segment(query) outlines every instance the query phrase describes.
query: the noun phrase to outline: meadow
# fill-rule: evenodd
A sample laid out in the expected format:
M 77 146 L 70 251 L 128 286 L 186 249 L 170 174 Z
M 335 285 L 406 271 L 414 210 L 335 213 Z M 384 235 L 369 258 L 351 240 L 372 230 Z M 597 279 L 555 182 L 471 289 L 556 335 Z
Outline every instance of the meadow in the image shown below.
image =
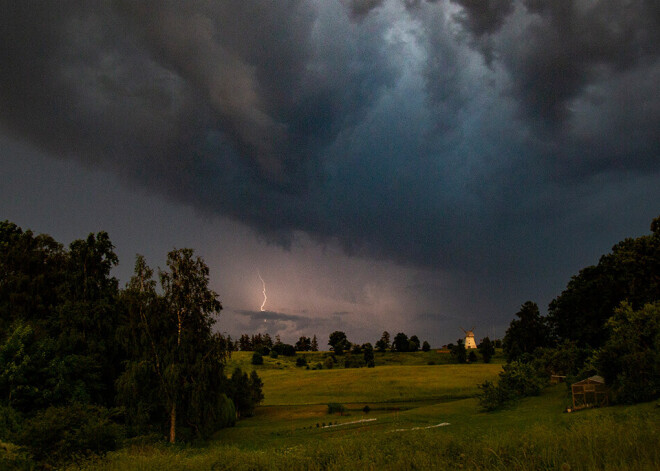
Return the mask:
M 501 359 L 489 364 L 478 363 L 465 365 L 451 364 L 447 354 L 433 352 L 376 354 L 376 368 L 315 370 L 296 367 L 293 358 L 266 359 L 265 364 L 255 368 L 263 379 L 265 400 L 253 417 L 239 421 L 235 427 L 221 430 L 205 443 L 171 446 L 155 440 L 129 440 L 123 448 L 102 458 L 73 465 L 70 469 L 87 470 L 255 470 L 266 469 L 307 470 L 431 470 L 458 469 L 535 470 L 660 470 L 660 410 L 655 403 L 587 410 L 570 414 L 562 413 L 570 401 L 565 384 L 547 387 L 540 396 L 528 398 L 509 409 L 487 413 L 480 411 L 475 397 L 478 383 L 495 378 L 501 369 Z M 237 367 L 250 371 L 250 353 L 237 352 L 227 365 L 230 371 Z M 329 402 L 344 404 L 346 412 L 328 414 Z M 323 353 L 309 353 L 308 363 L 325 358 Z

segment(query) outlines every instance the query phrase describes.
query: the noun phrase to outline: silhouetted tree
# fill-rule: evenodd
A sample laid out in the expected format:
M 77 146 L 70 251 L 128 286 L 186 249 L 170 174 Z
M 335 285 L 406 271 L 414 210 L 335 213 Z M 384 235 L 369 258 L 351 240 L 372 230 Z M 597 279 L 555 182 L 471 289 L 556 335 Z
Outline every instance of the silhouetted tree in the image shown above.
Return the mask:
M 408 338 L 406 334 L 402 333 L 397 333 L 392 343 L 392 350 L 399 352 L 405 352 L 409 351 L 410 346 Z
M 509 362 L 519 359 L 525 353 L 533 353 L 536 348 L 549 346 L 553 343 L 550 334 L 550 330 L 545 320 L 540 314 L 537 304 L 530 301 L 528 301 L 521 306 L 520 311 L 515 315 L 520 319 L 511 321 L 510 325 L 506 332 L 503 342 L 503 348 Z
M 492 342 L 490 341 L 489 337 L 485 337 L 478 346 L 479 351 L 482 356 L 484 363 L 489 363 L 491 359 L 495 353 L 495 349 Z

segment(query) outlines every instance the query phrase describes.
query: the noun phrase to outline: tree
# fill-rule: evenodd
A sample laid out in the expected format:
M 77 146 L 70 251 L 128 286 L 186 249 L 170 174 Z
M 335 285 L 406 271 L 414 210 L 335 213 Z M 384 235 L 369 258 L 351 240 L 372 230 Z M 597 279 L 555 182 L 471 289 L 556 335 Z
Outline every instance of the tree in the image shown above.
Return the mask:
M 310 349 L 312 351 L 318 351 L 318 341 L 316 335 L 314 335 L 311 342 Z
M 407 352 L 410 346 L 408 338 L 406 334 L 402 333 L 397 333 L 392 343 L 392 350 L 399 352 Z
M 414 335 L 410 337 L 409 342 L 409 351 L 414 352 L 418 351 L 420 347 L 420 342 L 419 338 L 415 335 Z
M 169 423 L 169 442 L 176 442 L 177 418 L 184 417 L 183 423 L 192 426 L 201 437 L 207 435 L 220 420 L 224 377 L 223 366 L 226 356 L 220 337 L 212 334 L 211 328 L 215 321 L 214 317 L 222 308 L 216 293 L 209 289 L 209 269 L 200 257 L 194 257 L 193 249 L 179 249 L 169 253 L 167 259 L 168 271 L 160 271 L 160 278 L 163 294 L 157 297 L 151 271 L 146 265 L 143 258 L 138 256 L 135 273 L 127 288 L 129 323 L 138 327 L 133 347 L 133 359 L 118 382 L 121 388 L 120 395 L 130 405 L 131 392 L 145 393 L 144 398 L 147 403 L 154 401 L 165 410 L 163 416 Z M 154 382 L 157 388 L 144 391 L 141 382 L 146 380 L 148 385 Z
M 239 347 L 241 351 L 251 351 L 252 349 L 252 345 L 250 337 L 246 334 L 242 334 L 238 341 L 239 343 Z
M 384 352 L 389 349 L 390 349 L 391 345 L 390 344 L 390 334 L 386 331 L 384 331 L 382 335 L 380 340 L 377 341 L 375 345 L 376 349 L 380 352 Z
M 349 349 L 351 345 L 348 341 L 345 333 L 341 331 L 335 331 L 330 334 L 328 344 L 335 353 L 338 354 L 340 350 L 343 354 L 343 351 Z
M 429 343 L 427 342 L 429 341 L 424 341 L 422 347 L 422 351 L 425 352 L 429 352 L 431 348 Z
M 640 309 L 635 311 L 629 303 L 625 302 L 615 310 L 615 315 L 607 322 L 607 328 L 611 331 L 608 340 L 597 355 L 596 366 L 614 392 L 616 402 L 633 403 L 652 400 L 660 397 L 660 302 L 646 304 Z
M 310 338 L 303 336 L 301 336 L 295 345 L 295 350 L 298 351 L 310 351 L 312 346 Z
M 373 348 L 371 344 L 367 343 L 362 346 L 364 360 L 367 365 L 367 367 L 374 367 L 375 365 L 375 361 Z
M 470 350 L 469 354 L 467 359 L 469 363 L 473 363 L 478 361 L 478 359 L 477 355 L 474 350 Z
M 457 339 L 457 345 L 451 349 L 451 355 L 455 358 L 458 363 L 466 363 L 467 359 L 467 352 L 464 343 L 464 339 Z
M 596 349 L 607 341 L 609 331 L 605 324 L 623 300 L 628 301 L 634 310 L 640 309 L 644 304 L 660 300 L 660 217 L 656 217 L 651 224 L 652 234 L 634 238 L 628 238 L 616 244 L 608 254 L 602 256 L 597 265 L 584 268 L 577 275 L 572 277 L 565 290 L 549 304 L 548 321 L 554 334 L 560 341 L 567 340 L 576 342 L 579 347 L 589 346 Z
M 254 409 L 264 398 L 262 390 L 263 384 L 257 373 L 253 370 L 250 376 L 237 367 L 232 374 L 230 382 L 230 396 L 234 403 L 237 415 L 240 417 L 251 417 L 254 413 Z
M 552 342 L 550 335 L 550 329 L 546 323 L 544 318 L 540 315 L 537 303 L 528 301 L 521 306 L 520 311 L 515 315 L 520 319 L 511 321 L 510 325 L 506 332 L 503 342 L 503 348 L 508 361 L 518 360 L 525 353 L 533 353 L 536 348 L 550 346 Z
M 489 338 L 490 337 L 485 337 L 478 346 L 478 351 L 482 356 L 484 363 L 490 363 L 491 359 L 495 353 L 495 348 Z
M 258 352 L 254 352 L 254 353 L 252 356 L 251 363 L 254 365 L 263 365 L 263 363 L 264 363 L 262 354 Z

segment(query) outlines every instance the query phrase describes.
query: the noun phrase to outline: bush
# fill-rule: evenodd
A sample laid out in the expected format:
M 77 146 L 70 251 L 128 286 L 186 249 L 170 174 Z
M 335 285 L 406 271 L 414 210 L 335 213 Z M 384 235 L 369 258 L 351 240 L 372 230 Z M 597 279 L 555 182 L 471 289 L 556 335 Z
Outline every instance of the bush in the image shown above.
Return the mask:
M 301 356 L 296 358 L 296 366 L 298 367 L 307 366 L 307 361 L 305 357 Z
M 16 437 L 16 443 L 25 447 L 38 462 L 50 465 L 60 464 L 73 459 L 93 454 L 101 455 L 108 451 L 115 450 L 123 433 L 123 428 L 112 421 L 110 411 L 102 407 L 77 404 L 63 407 L 51 407 L 37 413 L 35 417 L 25 422 L 23 427 Z
M 330 403 L 327 405 L 328 409 L 328 414 L 331 414 L 339 412 L 341 414 L 342 414 L 346 411 L 345 407 L 341 404 L 337 403 Z
M 363 409 L 362 409 L 364 413 L 369 413 L 371 409 L 368 405 L 365 405 Z
M 468 360 L 470 363 L 474 363 L 478 361 L 478 358 L 474 350 L 469 351 Z
M 263 362 L 263 357 L 259 352 L 255 352 L 253 353 L 251 363 L 254 365 L 263 365 L 264 361 Z
M 233 427 L 236 422 L 236 412 L 234 403 L 227 395 L 223 394 L 220 397 L 219 418 L 217 426 L 220 428 Z
M 597 355 L 596 364 L 608 385 L 611 385 L 615 401 L 621 403 L 634 403 L 652 400 L 660 397 L 660 302 L 647 304 L 635 312 L 630 304 L 624 302 L 615 311 L 615 315 L 608 321 L 607 325 L 611 336 Z
M 0 405 L 0 441 L 10 441 L 14 434 L 17 433 L 20 427 L 21 419 L 21 415 L 16 411 L 10 407 Z
M 503 370 L 499 375 L 499 380 L 497 384 L 487 381 L 478 386 L 481 391 L 479 397 L 479 402 L 482 408 L 487 411 L 491 411 L 502 407 L 522 397 L 529 396 L 538 395 L 545 384 L 546 379 L 539 377 L 533 367 L 529 364 L 518 362 L 512 362 L 504 365 Z
M 323 366 L 327 369 L 332 369 L 334 365 L 334 361 L 333 361 L 332 357 L 328 357 L 324 362 Z
M 277 351 L 275 350 L 271 350 L 269 356 L 271 357 L 269 358 L 277 359 L 278 357 L 279 356 Z
M 289 344 L 284 344 L 282 351 L 283 356 L 296 356 L 296 351 L 294 346 Z

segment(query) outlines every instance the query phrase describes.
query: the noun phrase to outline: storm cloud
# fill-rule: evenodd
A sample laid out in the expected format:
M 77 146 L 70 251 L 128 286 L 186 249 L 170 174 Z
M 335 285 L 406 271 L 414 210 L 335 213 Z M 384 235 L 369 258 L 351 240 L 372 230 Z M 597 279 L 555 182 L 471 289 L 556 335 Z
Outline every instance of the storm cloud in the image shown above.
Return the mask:
M 507 292 L 492 295 L 510 299 L 532 282 L 519 273 L 535 272 L 544 282 L 558 274 L 546 261 L 560 259 L 563 267 L 575 268 L 575 258 L 561 258 L 568 248 L 578 253 L 599 238 L 597 227 L 607 227 L 611 211 L 650 221 L 660 199 L 660 94 L 660 9 L 657 2 L 514 0 L 468 1 L 347 0 L 342 2 L 285 0 L 274 2 L 250 0 L 115 2 L 0 2 L 0 129 L 12 138 L 31 143 L 53 156 L 114 173 L 126 182 L 208 214 L 222 216 L 247 225 L 267 239 L 288 248 L 301 232 L 319 244 L 337 243 L 345 253 L 455 274 L 469 283 L 478 278 L 486 291 L 515 276 Z M 635 183 L 637 176 L 644 177 L 644 189 Z

